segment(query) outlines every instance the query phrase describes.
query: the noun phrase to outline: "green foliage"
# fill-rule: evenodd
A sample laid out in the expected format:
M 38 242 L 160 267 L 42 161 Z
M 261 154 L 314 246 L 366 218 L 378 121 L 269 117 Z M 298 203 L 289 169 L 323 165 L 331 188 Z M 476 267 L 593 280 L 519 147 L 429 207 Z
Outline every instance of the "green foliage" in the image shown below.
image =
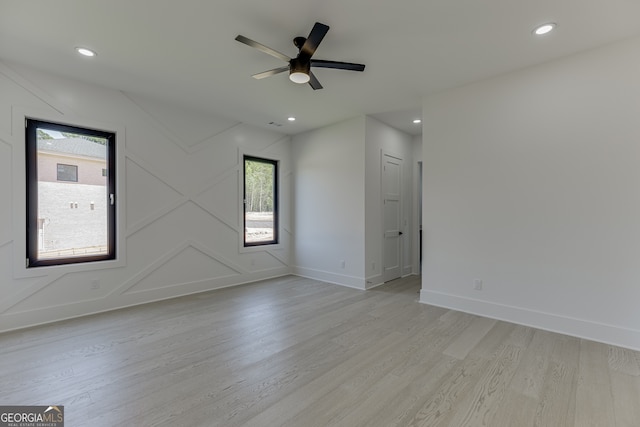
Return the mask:
M 246 212 L 273 212 L 274 208 L 274 187 L 275 167 L 273 164 L 257 161 L 249 160 L 245 160 L 245 186 Z
M 53 137 L 47 133 L 41 130 L 42 129 L 37 129 L 37 139 L 40 140 L 48 140 L 53 139 Z
M 108 141 L 104 138 L 91 136 L 92 135 L 78 134 L 70 133 L 66 132 L 62 132 L 62 136 L 63 135 L 68 138 L 80 138 L 97 143 L 102 145 L 106 145 Z

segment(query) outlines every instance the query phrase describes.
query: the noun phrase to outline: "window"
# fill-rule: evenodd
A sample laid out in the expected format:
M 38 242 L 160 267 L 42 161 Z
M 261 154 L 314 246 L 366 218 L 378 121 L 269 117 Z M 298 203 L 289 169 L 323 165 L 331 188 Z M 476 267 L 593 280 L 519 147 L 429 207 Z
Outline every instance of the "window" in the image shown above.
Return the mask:
M 28 267 L 68 264 L 115 259 L 115 175 L 115 133 L 31 119 L 26 119 L 26 177 L 27 189 L 26 254 Z M 83 174 L 77 175 L 79 167 Z
M 57 164 L 57 181 L 63 181 L 78 182 L 78 167 L 74 165 L 61 164 Z
M 244 155 L 244 247 L 253 246 L 278 244 L 278 161 Z

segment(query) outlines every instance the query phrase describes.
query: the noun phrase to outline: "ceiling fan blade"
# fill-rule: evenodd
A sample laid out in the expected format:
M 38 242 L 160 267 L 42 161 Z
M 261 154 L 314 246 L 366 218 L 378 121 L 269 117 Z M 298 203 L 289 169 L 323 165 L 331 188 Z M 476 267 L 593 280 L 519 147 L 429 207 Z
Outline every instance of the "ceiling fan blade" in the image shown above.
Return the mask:
M 312 72 L 309 72 L 309 78 L 310 76 L 309 85 L 315 90 L 322 89 L 323 87 Z
M 252 75 L 252 77 L 256 79 L 260 79 L 268 77 L 277 74 L 287 71 L 289 71 L 289 66 L 282 66 L 284 67 L 280 67 L 266 71 Z
M 360 64 L 343 62 L 335 61 L 321 60 L 317 60 L 311 59 L 309 64 L 313 67 L 328 68 L 348 70 L 357 71 L 363 71 L 366 65 Z
M 317 48 L 320 43 L 325 36 L 329 29 L 329 26 L 316 22 L 314 26 L 302 47 L 300 48 L 300 52 L 298 57 L 304 59 L 309 59 L 313 55 Z
M 235 39 L 235 40 L 268 54 L 284 61 L 289 62 L 291 58 L 275 50 L 239 34 Z

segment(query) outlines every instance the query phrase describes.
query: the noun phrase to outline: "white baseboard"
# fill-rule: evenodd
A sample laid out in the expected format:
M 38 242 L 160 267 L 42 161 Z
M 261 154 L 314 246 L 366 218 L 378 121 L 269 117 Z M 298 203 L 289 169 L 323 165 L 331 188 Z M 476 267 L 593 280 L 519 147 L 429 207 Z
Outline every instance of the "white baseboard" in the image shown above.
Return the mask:
M 325 282 L 339 285 L 362 290 L 368 289 L 367 280 L 360 277 L 351 276 L 338 274 L 331 272 L 295 266 L 291 268 L 292 274 Z
M 426 304 L 450 309 L 545 330 L 636 350 L 640 350 L 640 330 L 634 330 L 601 323 L 522 308 L 432 291 L 422 289 L 420 295 L 420 302 Z
M 371 289 L 384 284 L 383 278 L 381 274 L 377 274 L 379 275 L 370 276 L 366 278 L 365 288 L 367 289 Z

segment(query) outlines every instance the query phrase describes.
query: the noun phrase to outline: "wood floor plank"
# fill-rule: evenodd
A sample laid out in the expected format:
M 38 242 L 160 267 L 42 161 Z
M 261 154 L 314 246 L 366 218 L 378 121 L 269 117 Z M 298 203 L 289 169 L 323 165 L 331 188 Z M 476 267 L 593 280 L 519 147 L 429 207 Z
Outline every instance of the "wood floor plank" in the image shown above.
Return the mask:
M 477 426 L 492 426 L 494 423 L 493 419 L 504 399 L 507 392 L 508 386 L 522 356 L 522 348 L 505 344 L 478 380 L 469 394 L 462 400 L 449 425 L 464 427 Z
M 492 328 L 487 332 L 483 339 L 478 342 L 469 352 L 468 357 L 481 357 L 487 359 L 494 359 L 499 352 L 507 345 L 513 347 L 522 348 L 519 346 L 515 346 L 510 343 L 510 339 L 516 325 L 505 322 L 496 322 Z
M 409 354 L 407 358 L 397 363 L 393 370 L 394 375 L 403 375 L 406 370 L 426 359 L 437 357 L 441 357 L 439 353 L 463 332 L 473 320 L 473 316 L 460 313 L 458 316 L 442 316 L 437 321 L 429 322 L 429 326 L 425 328 L 413 339 L 408 342 L 407 347 Z
M 493 417 L 491 427 L 534 427 L 536 410 L 538 405 L 538 399 L 530 397 L 510 389 L 499 406 L 496 413 Z
M 481 341 L 486 334 L 493 328 L 497 321 L 493 319 L 478 317 L 456 338 L 456 340 L 445 349 L 443 353 L 461 360 L 465 358 L 471 350 L 477 343 Z
M 377 362 L 387 352 L 395 348 L 404 337 L 400 334 L 392 333 L 379 340 L 374 348 L 357 354 L 353 357 L 343 361 L 327 371 L 322 375 L 298 387 L 289 389 L 289 393 L 279 399 L 269 401 L 269 405 L 264 407 L 251 418 L 242 421 L 242 425 L 247 427 L 276 426 L 283 425 L 292 415 L 296 415 L 299 411 L 310 407 L 320 398 L 327 395 L 345 381 L 348 374 L 350 379 L 355 380 L 354 375 L 362 374 L 362 369 L 379 369 Z M 317 420 L 309 419 L 310 423 Z
M 550 423 L 570 426 L 575 424 L 576 398 L 580 353 L 580 339 L 553 333 L 554 341 L 553 349 L 549 357 L 548 369 L 543 379 L 539 402 L 535 419 L 535 426 L 544 426 Z
M 639 425 L 640 417 L 640 377 L 627 375 L 619 372 L 612 372 L 611 379 L 613 399 L 616 427 L 635 427 Z
M 608 367 L 608 346 L 581 339 L 580 347 L 579 374 L 576 391 L 575 427 L 593 427 L 609 425 L 615 425 L 615 420 L 611 387 L 611 380 Z
M 371 403 L 376 408 L 370 410 L 364 409 L 355 411 L 342 421 L 346 427 L 356 416 L 366 420 L 359 425 L 369 426 L 376 425 L 391 427 L 400 427 L 408 425 L 423 405 L 426 397 L 436 390 L 438 385 L 443 383 L 456 364 L 460 363 L 457 359 L 447 356 L 433 357 L 412 366 L 409 370 L 404 370 L 401 375 L 397 375 L 392 372 L 388 375 L 405 385 L 394 394 L 389 393 L 384 397 L 373 398 Z M 387 389 L 381 388 L 383 393 Z
M 608 346 L 608 363 L 611 370 L 631 376 L 640 376 L 640 364 L 637 359 L 634 351 L 614 346 Z
M 283 277 L 154 303 L 4 334 L 0 334 L 0 405 L 64 404 L 67 425 L 101 427 L 117 425 L 154 426 L 327 426 L 362 427 L 451 426 L 531 427 L 600 426 L 640 426 L 640 352 L 598 343 L 418 303 L 421 278 L 413 276 L 396 280 L 366 292 L 293 276 Z
M 539 404 L 536 409 L 534 421 L 534 426 L 560 425 L 567 426 L 574 424 L 575 412 L 574 408 L 575 404 L 575 393 L 572 392 L 576 389 L 577 379 L 577 369 L 573 366 L 555 362 L 551 362 L 543 379 L 543 386 L 540 392 Z
M 483 358 L 476 357 L 474 358 L 467 358 L 454 367 L 449 375 L 440 383 L 435 387 L 435 391 L 429 394 L 427 399 L 423 406 L 407 424 L 407 426 L 427 426 L 448 425 L 449 420 L 454 414 L 461 399 L 473 386 L 478 380 L 482 373 L 489 365 L 489 361 Z
M 300 411 L 293 417 L 280 425 L 291 427 L 303 425 L 321 427 L 325 425 L 357 425 L 362 424 L 364 420 L 363 416 L 368 413 L 368 409 L 375 408 L 381 398 L 385 398 L 402 387 L 403 380 L 390 373 L 394 363 L 406 356 L 403 348 L 392 347 L 375 359 L 377 360 L 347 378 L 325 394 L 316 398 L 305 408 Z
M 508 337 L 506 342 L 512 345 L 523 348 L 527 348 L 531 342 L 535 333 L 534 329 L 526 326 L 520 325 L 514 325 L 512 331 Z
M 544 375 L 547 370 L 550 356 L 555 342 L 555 334 L 545 331 L 536 331 L 533 336 L 522 361 L 522 368 L 515 374 L 510 386 L 512 390 L 537 399 L 539 397 Z

